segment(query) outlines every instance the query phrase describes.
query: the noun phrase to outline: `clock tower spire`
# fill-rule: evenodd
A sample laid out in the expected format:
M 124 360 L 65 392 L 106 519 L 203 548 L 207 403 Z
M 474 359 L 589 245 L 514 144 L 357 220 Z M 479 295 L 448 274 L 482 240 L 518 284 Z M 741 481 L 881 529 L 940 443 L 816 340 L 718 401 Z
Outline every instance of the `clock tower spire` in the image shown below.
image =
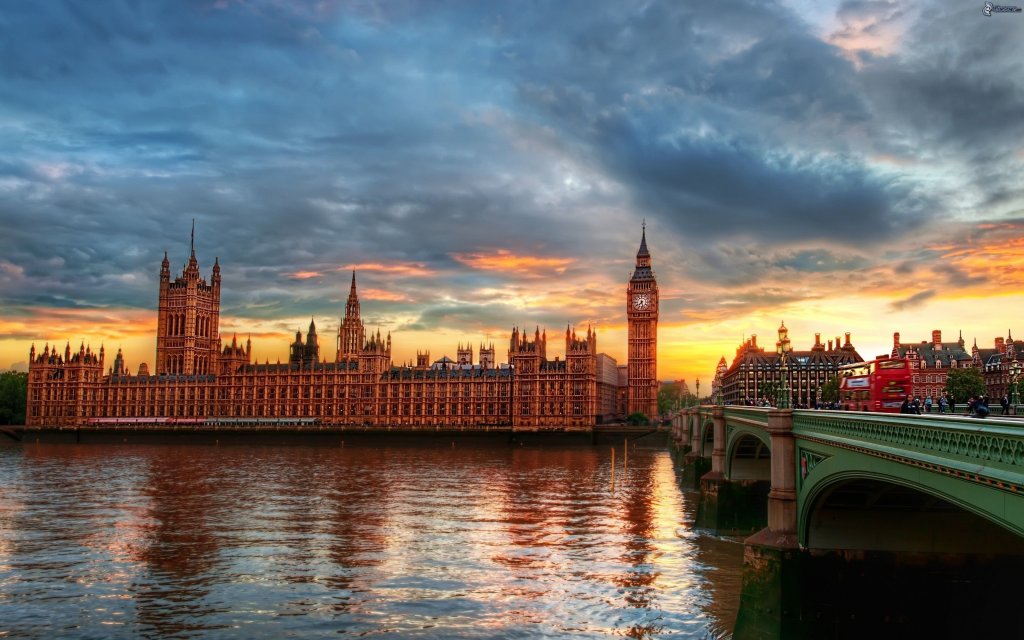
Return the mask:
M 658 289 L 646 241 L 646 224 L 644 220 L 640 246 L 636 258 L 635 268 L 627 287 L 626 295 L 628 330 L 628 413 L 642 413 L 653 420 L 657 415 L 657 355 Z

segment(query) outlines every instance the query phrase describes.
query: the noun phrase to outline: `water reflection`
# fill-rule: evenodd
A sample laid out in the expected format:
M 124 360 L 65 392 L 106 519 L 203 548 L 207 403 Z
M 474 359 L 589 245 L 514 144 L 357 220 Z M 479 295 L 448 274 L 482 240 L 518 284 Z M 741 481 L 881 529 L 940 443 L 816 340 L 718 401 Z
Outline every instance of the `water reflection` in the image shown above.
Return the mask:
M 726 637 L 730 632 L 738 599 L 742 546 L 693 532 L 691 498 L 679 491 L 671 459 L 664 451 L 631 449 L 626 467 L 618 450 L 615 491 L 610 491 L 611 459 L 608 448 L 419 447 L 363 448 L 178 447 L 29 445 L 0 450 L 0 621 L 14 635 L 30 637 L 170 637 L 335 636 L 341 634 L 435 638 L 548 637 Z

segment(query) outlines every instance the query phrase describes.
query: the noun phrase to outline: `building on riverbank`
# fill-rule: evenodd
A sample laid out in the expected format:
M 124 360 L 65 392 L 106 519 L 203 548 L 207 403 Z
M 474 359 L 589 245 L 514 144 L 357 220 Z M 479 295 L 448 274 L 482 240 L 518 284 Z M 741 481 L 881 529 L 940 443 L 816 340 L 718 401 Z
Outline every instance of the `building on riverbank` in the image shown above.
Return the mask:
M 507 364 L 497 364 L 493 345 L 482 347 L 475 363 L 472 348 L 460 345 L 458 361 L 444 358 L 431 362 L 428 352 L 418 352 L 416 365 L 396 365 L 392 360 L 391 334 L 367 333 L 362 322 L 355 273 L 337 336 L 337 350 L 333 362 L 322 356 L 315 324 L 311 321 L 306 337 L 297 331 L 287 363 L 253 362 L 251 341 L 222 344 L 219 328 L 221 278 L 219 261 L 215 261 L 209 284 L 201 277 L 194 246 L 181 276 L 171 281 L 167 254 L 161 264 L 156 366 L 151 374 L 144 363 L 134 376 L 127 370 L 120 350 L 107 371 L 105 349 L 95 352 L 83 343 L 76 352 L 46 345 L 40 353 L 31 347 L 26 422 L 29 426 L 88 426 L 121 419 L 156 422 L 166 419 L 196 422 L 209 419 L 301 419 L 324 425 L 379 427 L 471 427 L 500 426 L 525 429 L 589 429 L 614 412 L 614 400 L 627 394 L 608 387 L 617 380 L 615 360 L 599 362 L 596 330 L 588 327 L 584 334 L 567 325 L 564 337 L 564 359 L 547 356 L 548 335 L 538 327 L 532 333 L 514 327 L 510 335 Z
M 818 396 L 818 390 L 837 374 L 841 366 L 863 361 L 851 342 L 851 333 L 845 333 L 845 341 L 841 342 L 838 336 L 826 344 L 822 343 L 820 334 L 815 334 L 815 342 L 808 351 L 794 351 L 784 323 L 778 328 L 778 338 L 773 351 L 768 352 L 757 344 L 757 336 L 753 335 L 738 347 L 733 362 L 721 375 L 722 393 L 726 404 L 761 404 L 766 401 L 774 403 L 776 399 L 773 391 L 785 383 L 790 389 L 792 403 L 799 406 L 813 406 Z M 770 389 L 769 397 L 764 396 L 764 389 Z

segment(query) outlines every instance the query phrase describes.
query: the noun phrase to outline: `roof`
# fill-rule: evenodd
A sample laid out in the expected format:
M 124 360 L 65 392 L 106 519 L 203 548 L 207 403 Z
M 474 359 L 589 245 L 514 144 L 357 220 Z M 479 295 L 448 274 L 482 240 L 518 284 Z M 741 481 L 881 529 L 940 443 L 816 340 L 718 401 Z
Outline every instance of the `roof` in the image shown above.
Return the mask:
M 918 358 L 926 363 L 926 368 L 936 368 L 936 362 L 940 362 L 939 367 L 950 367 L 953 360 L 958 362 L 972 360 L 972 355 L 968 353 L 960 342 L 939 343 L 937 349 L 935 343 L 930 342 L 915 343 L 901 343 L 892 350 L 897 357 L 906 358 L 911 353 L 916 353 Z

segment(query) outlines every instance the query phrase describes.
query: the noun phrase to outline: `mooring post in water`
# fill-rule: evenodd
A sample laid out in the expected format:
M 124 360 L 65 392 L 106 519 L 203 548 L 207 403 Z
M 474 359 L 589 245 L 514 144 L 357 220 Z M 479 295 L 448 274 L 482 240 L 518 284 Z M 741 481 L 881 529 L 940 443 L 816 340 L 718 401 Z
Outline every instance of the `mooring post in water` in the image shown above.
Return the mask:
M 628 437 L 624 441 L 624 447 L 623 466 L 624 470 L 626 469 L 628 460 Z
M 614 491 L 615 483 L 615 450 L 614 445 L 611 449 L 611 478 L 610 483 L 611 487 L 611 491 Z

